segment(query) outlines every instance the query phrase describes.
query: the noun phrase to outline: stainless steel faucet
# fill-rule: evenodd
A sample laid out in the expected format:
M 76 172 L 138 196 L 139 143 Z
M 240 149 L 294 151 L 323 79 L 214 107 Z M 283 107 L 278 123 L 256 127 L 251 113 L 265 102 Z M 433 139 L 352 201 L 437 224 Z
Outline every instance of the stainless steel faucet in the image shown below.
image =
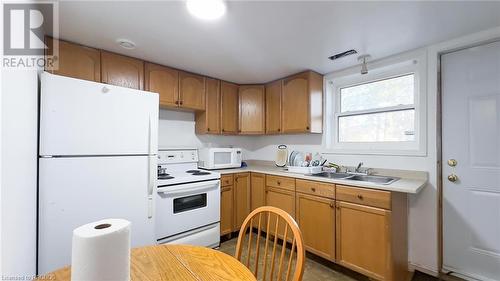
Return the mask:
M 360 162 L 355 169 L 356 174 L 357 173 L 358 173 L 362 172 L 360 170 L 361 166 L 362 168 L 363 162 Z

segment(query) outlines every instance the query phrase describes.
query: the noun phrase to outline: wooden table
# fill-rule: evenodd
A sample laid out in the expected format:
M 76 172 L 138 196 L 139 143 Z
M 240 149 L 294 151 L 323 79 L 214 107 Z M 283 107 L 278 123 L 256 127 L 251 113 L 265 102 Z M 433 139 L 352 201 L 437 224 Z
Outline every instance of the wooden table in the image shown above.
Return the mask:
M 222 252 L 203 247 L 183 245 L 159 245 L 132 249 L 131 254 L 131 281 L 159 281 L 194 280 L 198 281 L 207 280 L 242 280 L 257 281 L 250 270 L 234 258 Z M 69 266 L 48 274 L 36 280 L 71 281 L 71 276 L 70 268 Z

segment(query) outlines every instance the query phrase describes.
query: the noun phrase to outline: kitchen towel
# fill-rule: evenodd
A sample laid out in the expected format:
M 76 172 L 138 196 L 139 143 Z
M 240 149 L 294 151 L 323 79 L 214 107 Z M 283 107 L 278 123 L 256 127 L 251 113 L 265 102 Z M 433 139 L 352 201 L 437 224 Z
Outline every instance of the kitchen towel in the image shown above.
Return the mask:
M 109 281 L 130 281 L 130 233 L 131 222 L 121 219 L 105 219 L 81 226 L 73 230 L 72 251 L 71 281 L 92 281 L 96 280 Z

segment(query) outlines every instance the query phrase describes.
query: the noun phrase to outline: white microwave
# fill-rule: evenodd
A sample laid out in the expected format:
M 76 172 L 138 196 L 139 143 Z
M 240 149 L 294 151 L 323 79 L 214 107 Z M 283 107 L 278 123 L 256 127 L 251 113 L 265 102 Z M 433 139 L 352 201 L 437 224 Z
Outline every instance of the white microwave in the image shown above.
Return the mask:
M 203 148 L 199 150 L 199 168 L 207 169 L 211 170 L 216 169 L 237 168 L 241 167 L 242 157 L 242 152 L 240 148 Z

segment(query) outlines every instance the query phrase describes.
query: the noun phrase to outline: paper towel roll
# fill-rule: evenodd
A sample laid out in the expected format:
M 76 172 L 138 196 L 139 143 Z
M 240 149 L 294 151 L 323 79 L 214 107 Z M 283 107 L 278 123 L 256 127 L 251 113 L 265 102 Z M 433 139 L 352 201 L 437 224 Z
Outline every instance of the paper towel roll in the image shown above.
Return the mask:
M 102 280 L 117 281 L 130 281 L 130 222 L 122 219 L 105 219 L 99 221 L 80 226 L 73 231 L 72 247 L 72 254 L 71 281 L 98 281 Z

